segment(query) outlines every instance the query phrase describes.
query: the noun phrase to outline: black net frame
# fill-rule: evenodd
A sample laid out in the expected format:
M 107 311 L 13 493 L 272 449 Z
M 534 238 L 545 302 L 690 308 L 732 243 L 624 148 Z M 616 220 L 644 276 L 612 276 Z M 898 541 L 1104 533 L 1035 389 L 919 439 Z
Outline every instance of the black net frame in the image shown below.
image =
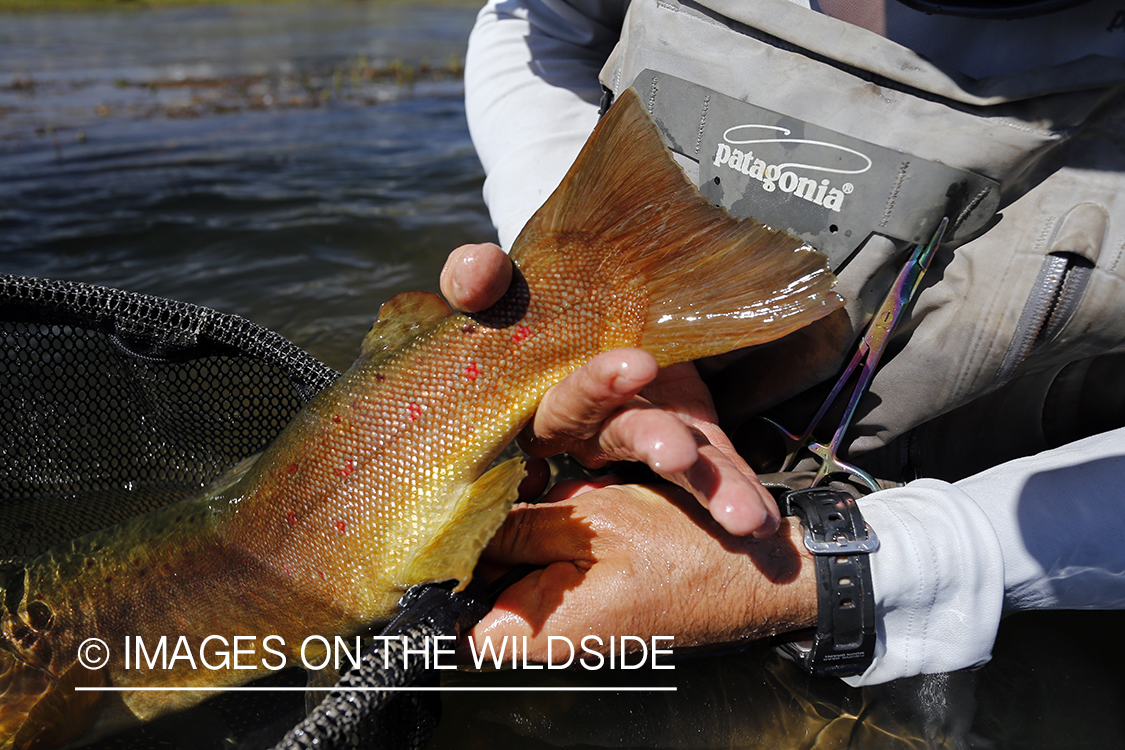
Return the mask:
M 338 373 L 279 335 L 238 316 L 187 303 L 83 283 L 0 275 L 0 568 L 17 565 L 60 542 L 116 523 L 195 492 L 242 460 L 266 447 L 308 400 L 338 377 Z

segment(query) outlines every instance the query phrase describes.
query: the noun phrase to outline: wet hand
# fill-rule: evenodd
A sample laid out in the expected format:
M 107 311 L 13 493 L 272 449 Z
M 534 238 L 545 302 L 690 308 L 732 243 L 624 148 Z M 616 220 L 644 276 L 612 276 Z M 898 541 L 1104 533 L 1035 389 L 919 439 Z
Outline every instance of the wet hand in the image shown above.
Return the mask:
M 733 642 L 815 625 L 817 604 L 814 565 L 800 541 L 800 527 L 785 520 L 775 536 L 762 540 L 727 534 L 678 488 L 570 482 L 555 487 L 542 504 L 517 506 L 483 553 L 482 568 L 497 570 L 524 563 L 543 566 L 506 590 L 488 615 L 470 632 L 478 652 L 485 636 L 498 644 L 504 636 L 528 637 L 528 659 L 546 661 L 548 636 L 564 636 L 577 645 L 588 634 L 642 637 L 672 636 L 676 647 Z
M 597 468 L 618 460 L 642 461 L 660 476 L 689 491 L 727 532 L 767 537 L 778 528 L 779 516 L 777 505 L 719 427 L 710 395 L 693 365 L 686 363 L 658 369 L 654 357 L 638 349 L 621 349 L 600 355 L 550 390 L 521 437 L 521 446 L 530 456 L 541 457 L 567 451 L 588 467 Z
M 658 474 L 689 491 L 727 532 L 765 537 L 778 527 L 779 512 L 770 494 L 764 489 L 719 427 L 711 398 L 693 365 L 681 364 L 659 370 L 653 357 L 642 350 L 622 349 L 600 355 L 549 390 L 521 438 L 521 447 L 532 456 L 543 457 L 567 451 L 592 469 L 618 460 L 641 461 Z M 454 308 L 470 312 L 487 308 L 502 295 L 511 279 L 511 262 L 498 246 L 489 243 L 463 246 L 452 252 L 441 275 L 441 290 Z
M 462 245 L 452 251 L 447 259 L 440 276 L 440 290 L 453 309 L 470 313 L 484 310 L 499 300 L 512 282 L 512 263 L 500 247 L 492 243 Z

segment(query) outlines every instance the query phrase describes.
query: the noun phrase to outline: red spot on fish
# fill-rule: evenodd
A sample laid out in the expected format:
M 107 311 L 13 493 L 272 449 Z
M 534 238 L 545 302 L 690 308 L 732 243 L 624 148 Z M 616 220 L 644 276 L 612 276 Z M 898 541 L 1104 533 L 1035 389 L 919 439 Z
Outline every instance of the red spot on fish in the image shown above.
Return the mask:
M 297 463 L 290 463 L 286 468 L 288 474 L 292 475 L 296 473 L 298 469 Z
M 377 382 L 383 382 L 385 379 L 385 375 L 381 373 L 377 372 L 375 374 L 375 378 Z
M 335 469 L 335 472 L 341 476 L 346 477 L 350 475 L 354 470 L 354 464 L 352 460 L 348 459 L 344 465 Z
M 287 577 L 292 578 L 292 573 L 291 569 L 287 566 L 283 566 L 282 570 Z
M 285 519 L 289 527 L 292 528 L 297 524 L 297 515 L 291 511 L 286 514 Z
M 321 580 L 325 580 L 325 576 L 323 572 L 322 571 L 318 571 L 318 574 Z
M 464 368 L 464 377 L 470 381 L 474 381 L 482 371 L 482 367 L 476 362 L 472 362 Z
M 332 421 L 337 424 L 341 423 L 342 419 L 339 414 L 338 416 L 338 414 L 332 416 Z
M 519 325 L 512 336 L 512 342 L 518 343 L 526 339 L 530 334 L 530 328 L 525 325 Z
M 343 520 L 335 520 L 335 526 L 339 533 L 344 534 L 346 530 L 346 522 Z
M 462 327 L 461 331 L 466 334 L 473 334 L 476 330 L 476 326 L 471 324 L 467 324 Z
M 421 405 L 415 402 L 411 402 L 407 408 L 410 421 L 417 421 L 421 413 Z

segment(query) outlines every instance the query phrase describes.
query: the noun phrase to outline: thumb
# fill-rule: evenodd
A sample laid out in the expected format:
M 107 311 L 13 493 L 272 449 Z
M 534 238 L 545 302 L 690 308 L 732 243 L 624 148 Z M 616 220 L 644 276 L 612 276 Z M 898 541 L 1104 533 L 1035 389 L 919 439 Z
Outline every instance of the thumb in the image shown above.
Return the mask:
M 587 564 L 593 560 L 591 542 L 595 534 L 589 523 L 568 500 L 590 491 L 600 489 L 621 482 L 615 475 L 606 475 L 597 479 L 581 480 L 565 480 L 555 484 L 540 503 L 515 505 L 509 515 L 487 545 L 481 556 L 482 561 L 508 566 L 527 564 L 546 566 L 558 561 L 581 561 Z
M 568 630 L 564 622 L 569 620 L 563 607 L 566 594 L 579 586 L 586 574 L 586 569 L 571 562 L 557 562 L 545 568 L 534 571 L 504 591 L 492 609 L 468 634 L 471 648 L 478 654 L 489 640 L 494 648 L 507 641 L 527 649 L 526 658 L 537 661 L 545 660 L 548 641 L 547 632 L 555 633 Z
M 440 288 L 450 305 L 456 310 L 464 312 L 479 312 L 497 302 L 508 288 L 512 278 L 512 263 L 497 245 L 491 243 L 462 245 L 450 253 L 440 275 Z

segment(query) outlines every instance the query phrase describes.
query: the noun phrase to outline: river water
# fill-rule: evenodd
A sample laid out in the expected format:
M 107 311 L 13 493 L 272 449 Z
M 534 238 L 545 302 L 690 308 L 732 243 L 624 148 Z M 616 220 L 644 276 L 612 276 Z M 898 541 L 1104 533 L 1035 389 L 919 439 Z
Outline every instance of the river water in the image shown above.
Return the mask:
M 380 303 L 400 290 L 436 289 L 437 273 L 448 251 L 460 243 L 494 238 L 480 195 L 483 177 L 466 131 L 459 66 L 475 10 L 466 6 L 340 1 L 93 13 L 0 15 L 0 272 L 82 281 L 183 300 L 238 314 L 281 333 L 336 369 L 347 368 Z M 1090 613 L 1018 617 L 1004 623 L 993 662 L 980 671 L 920 678 L 866 690 L 851 690 L 836 680 L 810 680 L 761 645 L 739 653 L 677 661 L 675 670 L 466 673 L 444 674 L 443 683 L 457 686 L 676 687 L 678 692 L 446 693 L 443 718 L 429 747 L 866 748 L 935 747 L 1016 748 L 1106 748 L 1125 744 L 1125 649 L 1117 645 L 1123 617 Z M 263 746 L 300 710 L 277 696 L 265 705 L 236 702 L 166 721 L 157 735 L 162 746 L 190 749 Z M 156 741 L 147 735 L 107 747 L 145 747 Z
M 187 8 L 143 12 L 6 16 L 0 23 L 0 265 L 7 272 L 84 281 L 175 298 L 235 313 L 282 333 L 337 369 L 349 365 L 379 303 L 400 290 L 434 289 L 443 257 L 460 242 L 494 237 L 479 195 L 482 175 L 466 131 L 459 66 L 474 13 L 471 7 L 315 2 Z

